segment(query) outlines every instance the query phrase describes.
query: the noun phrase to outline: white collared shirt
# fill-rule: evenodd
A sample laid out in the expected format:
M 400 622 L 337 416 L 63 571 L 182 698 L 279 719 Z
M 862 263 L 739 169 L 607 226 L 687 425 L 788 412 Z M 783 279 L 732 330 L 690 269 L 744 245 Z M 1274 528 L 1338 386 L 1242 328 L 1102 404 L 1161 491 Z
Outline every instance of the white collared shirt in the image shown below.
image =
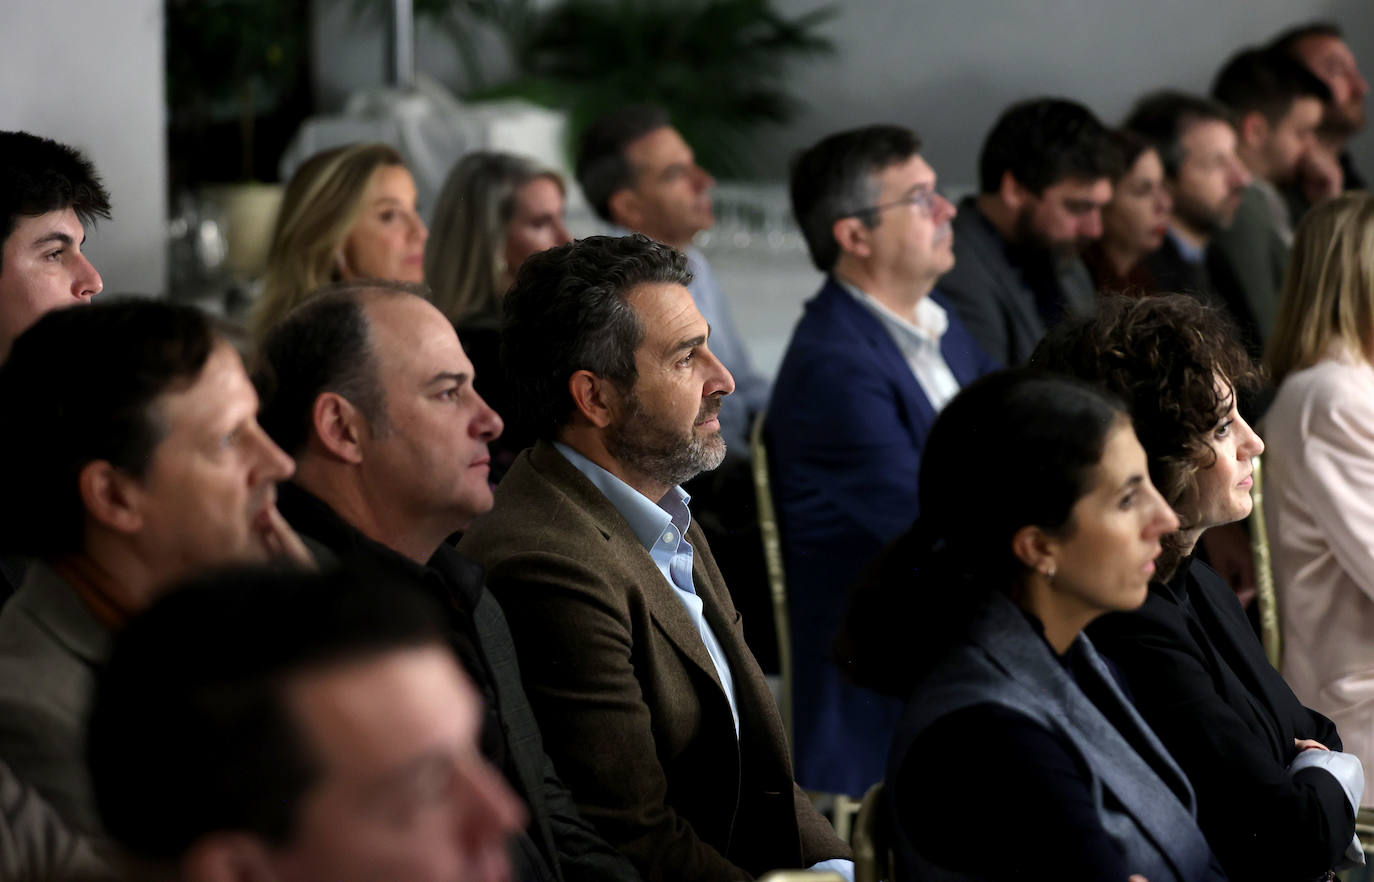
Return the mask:
M 960 391 L 960 385 L 946 361 L 940 348 L 940 342 L 949 325 L 948 315 L 942 307 L 927 296 L 919 300 L 911 317 L 901 316 L 862 290 L 836 275 L 838 284 L 874 315 L 888 332 L 909 366 L 918 384 L 937 413 Z

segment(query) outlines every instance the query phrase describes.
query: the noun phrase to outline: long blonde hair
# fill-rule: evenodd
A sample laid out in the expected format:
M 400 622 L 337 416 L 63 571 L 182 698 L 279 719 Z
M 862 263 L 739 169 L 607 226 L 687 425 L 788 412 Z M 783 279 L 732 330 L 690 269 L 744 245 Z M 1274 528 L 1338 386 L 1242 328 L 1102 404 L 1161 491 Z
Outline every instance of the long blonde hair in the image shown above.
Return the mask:
M 1374 195 L 1358 191 L 1330 199 L 1310 209 L 1297 228 L 1274 331 L 1266 352 L 1266 362 L 1276 386 L 1289 374 L 1315 364 L 1326 356 L 1334 340 L 1340 342 L 1348 352 L 1370 360 L 1374 353 Z
M 516 268 L 505 266 L 506 228 L 513 215 L 517 191 L 534 179 L 550 178 L 564 194 L 565 185 L 560 175 L 524 157 L 500 152 L 478 151 L 463 156 L 450 172 L 437 199 L 430 236 L 426 247 L 424 267 L 426 281 L 432 291 L 432 302 L 455 324 L 472 316 L 498 314 L 505 287 Z
M 288 183 L 279 212 L 268 257 L 263 292 L 249 320 L 253 338 L 260 341 L 266 332 L 313 291 L 339 279 L 337 256 L 349 232 L 362 213 L 367 186 L 379 167 L 405 165 L 402 156 L 393 147 L 378 143 L 346 145 L 317 153 L 301 165 Z

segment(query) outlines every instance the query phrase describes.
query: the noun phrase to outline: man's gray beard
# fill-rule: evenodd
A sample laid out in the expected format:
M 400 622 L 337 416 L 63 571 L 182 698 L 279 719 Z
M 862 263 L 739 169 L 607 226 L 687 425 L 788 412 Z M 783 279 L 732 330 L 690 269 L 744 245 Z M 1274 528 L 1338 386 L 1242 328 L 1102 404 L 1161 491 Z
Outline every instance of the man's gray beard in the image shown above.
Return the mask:
M 646 411 L 636 395 L 630 393 L 626 399 L 626 411 L 623 417 L 607 427 L 605 442 L 608 453 L 624 466 L 668 487 L 682 484 L 701 473 L 717 468 L 725 458 L 726 444 L 718 431 L 703 437 L 690 428 L 686 436 L 679 435 L 654 415 Z M 714 399 L 716 405 L 713 411 L 704 404 L 698 417 L 719 412 L 719 399 Z

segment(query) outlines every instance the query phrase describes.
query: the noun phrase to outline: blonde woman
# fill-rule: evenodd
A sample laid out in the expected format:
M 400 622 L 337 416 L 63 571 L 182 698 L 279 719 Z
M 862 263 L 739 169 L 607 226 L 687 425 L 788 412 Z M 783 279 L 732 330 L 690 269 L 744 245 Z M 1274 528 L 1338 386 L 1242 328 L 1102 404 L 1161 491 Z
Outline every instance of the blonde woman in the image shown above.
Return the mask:
M 528 256 L 572 240 L 564 224 L 565 187 L 561 177 L 526 158 L 506 153 L 480 151 L 465 155 L 452 169 L 440 193 L 434 214 L 433 236 L 425 256 L 424 269 L 436 306 L 460 327 L 475 320 L 498 320 L 501 298 L 512 282 L 516 271 Z
M 270 248 L 263 294 L 249 321 L 256 339 L 314 291 L 332 282 L 361 278 L 374 278 L 417 283 L 424 282 L 424 248 L 429 233 L 416 208 L 416 185 L 400 154 L 388 145 L 375 143 L 346 145 L 315 154 L 300 166 L 287 185 Z
M 1374 627 L 1374 365 L 1374 196 L 1356 192 L 1334 198 L 1311 209 L 1297 229 L 1267 363 L 1279 392 L 1263 423 L 1269 451 L 1264 456 L 1266 514 L 1285 645 L 1282 672 L 1301 701 L 1335 721 L 1347 751 L 1361 757 L 1366 773 L 1366 801 L 1374 791 Z
M 503 435 L 490 444 L 492 483 L 498 482 L 520 451 L 534 442 L 534 436 L 519 421 L 499 364 L 501 300 L 526 257 L 572 240 L 564 223 L 565 184 L 560 176 L 523 157 L 505 153 L 481 151 L 465 155 L 452 169 L 439 195 L 434 214 L 434 229 L 425 258 L 425 273 L 435 305 L 456 325 L 463 347 L 475 367 L 475 389 L 507 422 Z

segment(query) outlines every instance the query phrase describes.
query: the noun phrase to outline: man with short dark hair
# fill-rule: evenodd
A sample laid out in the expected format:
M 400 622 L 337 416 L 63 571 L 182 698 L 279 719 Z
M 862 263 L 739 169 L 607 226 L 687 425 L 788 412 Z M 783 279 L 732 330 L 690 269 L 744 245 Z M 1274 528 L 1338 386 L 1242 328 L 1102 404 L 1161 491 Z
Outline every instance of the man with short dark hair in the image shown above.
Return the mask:
M 882 777 L 901 705 L 851 685 L 830 660 L 830 646 L 845 609 L 845 589 L 868 559 L 912 524 L 917 514 L 918 470 L 926 436 L 939 410 L 961 387 L 994 367 L 935 288 L 936 280 L 953 265 L 953 206 L 936 191 L 936 174 L 921 156 L 919 137 L 902 127 L 878 125 L 831 135 L 796 157 L 791 174 L 792 204 L 815 264 L 828 278 L 794 330 L 776 381 L 766 423 L 773 492 L 780 520 L 794 647 L 793 728 L 798 782 L 808 789 L 859 796 Z
M 0 131 L 0 363 L 4 360 L 15 338 L 48 310 L 87 302 L 103 288 L 100 275 L 82 253 L 86 226 L 92 225 L 97 217 L 109 218 L 109 198 L 91 163 L 75 149 L 25 132 Z M 21 558 L 0 553 L 0 606 L 10 597 L 22 581 L 26 565 Z
M 1316 149 L 1310 152 L 1300 167 L 1298 186 L 1290 188 L 1290 204 L 1296 211 L 1294 224 L 1312 203 L 1344 191 L 1366 189 L 1366 181 L 1354 166 L 1348 148 L 1350 140 L 1364 128 L 1366 115 L 1364 101 L 1370 86 L 1362 75 L 1340 27 L 1334 23 L 1317 21 L 1296 26 L 1278 35 L 1271 44 L 1272 49 L 1295 58 L 1326 83 L 1330 93 L 1325 105 Z
M 753 422 L 767 404 L 770 384 L 754 370 L 747 348 L 733 320 L 729 304 L 705 256 L 692 244 L 693 236 L 715 224 L 711 198 L 714 179 L 696 164 L 692 150 L 671 124 L 664 109 L 653 105 L 632 105 L 605 114 L 590 125 L 582 137 L 577 163 L 577 178 L 597 214 L 623 231 L 636 231 L 685 253 L 692 278 L 687 287 L 697 308 L 712 330 L 713 350 L 735 379 L 736 391 L 724 399 L 719 419 L 728 457 L 722 467 L 700 477 L 687 488 L 696 500 L 693 513 L 715 550 L 716 559 L 730 584 L 739 590 L 734 599 L 744 615 L 748 640 L 765 664 L 771 664 L 775 654 L 770 601 L 764 588 L 767 579 L 756 513 L 754 484 L 750 464 L 750 439 Z
M 711 327 L 717 355 L 736 379 L 737 390 L 725 403 L 720 421 L 730 455 L 748 457 L 751 419 L 767 405 L 768 382 L 754 371 L 747 348 L 735 325 L 728 302 L 703 254 L 692 245 L 694 235 L 715 225 L 711 194 L 715 180 L 696 163 L 692 150 L 672 125 L 664 109 L 651 105 L 633 105 L 606 114 L 592 123 L 582 135 L 576 166 L 577 178 L 589 203 L 603 220 L 627 231 L 641 233 L 687 254 L 692 280 L 689 288 L 696 306 Z
M 1229 226 L 1213 235 L 1211 248 L 1228 269 L 1217 281 L 1235 279 L 1240 289 L 1220 294 L 1226 301 L 1243 303 L 1247 308 L 1245 333 L 1259 349 L 1272 331 L 1293 234 L 1287 205 L 1280 189 L 1293 183 L 1305 156 L 1314 149 L 1324 101 L 1331 95 L 1326 85 L 1303 65 L 1286 54 L 1250 48 L 1237 54 L 1219 71 L 1212 87 L 1212 97 L 1234 112 L 1238 156 L 1252 176 Z
M 987 136 L 979 158 L 979 193 L 962 201 L 953 224 L 955 264 L 941 280 L 940 288 L 987 355 L 1007 366 L 1023 365 L 1046 329 L 1067 314 L 1091 309 L 1094 293 L 1091 279 L 1078 256 L 1085 246 L 1101 236 L 1101 209 L 1110 199 L 1120 160 L 1109 132 L 1086 107 L 1066 99 L 1044 98 L 1016 104 L 1003 113 Z
M 1169 227 L 1162 246 L 1144 262 L 1155 283 L 1155 290 L 1188 293 L 1230 311 L 1242 327 L 1248 323 L 1248 309 L 1243 302 L 1223 300 L 1222 293 L 1239 290 L 1239 283 L 1217 277 L 1228 271 L 1227 265 L 1208 259 L 1208 247 L 1214 235 L 1231 224 L 1251 176 L 1236 154 L 1237 138 L 1229 109 L 1204 97 L 1166 90 L 1148 94 L 1138 101 L 1122 126 L 1147 140 L 1157 151 L 1164 167 L 1165 183 L 1172 200 Z
M 0 413 L 22 415 L 22 430 L 0 433 L 7 504 L 0 508 L 0 549 L 35 559 L 20 589 L 0 613 L 0 757 L 49 801 L 67 823 L 84 832 L 99 830 L 81 757 L 82 730 L 97 670 L 107 658 L 110 636 L 173 581 L 214 565 L 284 556 L 308 562 L 309 555 L 275 509 L 275 482 L 290 476 L 294 464 L 264 433 L 256 421 L 258 400 L 234 348 L 214 332 L 207 318 L 196 309 L 149 300 L 131 300 L 47 313 L 17 339 L 0 371 Z
M 454 662 L 443 635 L 441 610 L 426 597 L 373 573 L 336 570 L 321 574 L 256 569 L 231 572 L 180 586 L 133 620 L 117 638 L 97 693 L 90 725 L 89 756 L 96 797 L 110 835 L 155 877 L 198 882 L 245 880 L 356 882 L 503 882 L 510 877 L 505 841 L 524 821 L 518 801 L 478 751 L 482 717 L 481 699 Z
M 101 277 L 82 253 L 86 226 L 110 215 L 109 197 L 90 162 L 76 149 L 25 132 L 0 131 L 0 360 L 4 359 L 15 338 L 47 310 L 86 302 L 102 289 Z
M 484 698 L 481 748 L 486 756 L 530 807 L 528 828 L 512 837 L 511 855 L 517 879 L 526 882 L 638 882 L 638 873 L 581 818 L 550 764 L 519 678 L 510 633 L 499 606 L 483 585 L 481 569 L 444 541 L 491 507 L 488 443 L 501 433 L 503 422 L 474 389 L 474 371 L 449 320 L 412 288 L 385 282 L 360 282 L 324 291 L 290 314 L 265 339 L 256 376 L 263 399 L 261 418 L 267 431 L 297 458 L 296 478 L 280 487 L 280 509 L 321 559 L 382 571 L 393 582 L 418 586 L 442 601 L 453 649 Z
M 717 882 L 848 858 L 848 850 L 794 782 L 782 723 L 765 679 L 743 639 L 738 615 L 680 484 L 724 460 L 718 413 L 734 382 L 709 345 L 710 330 L 685 287 L 690 280 L 684 255 L 642 236 L 588 238 L 527 259 L 504 303 L 503 351 L 515 396 L 541 441 L 520 455 L 501 483 L 492 512 L 476 520 L 459 547 L 482 564 L 512 626 L 525 683 L 551 755 L 583 813 L 652 880 L 664 882 Z

